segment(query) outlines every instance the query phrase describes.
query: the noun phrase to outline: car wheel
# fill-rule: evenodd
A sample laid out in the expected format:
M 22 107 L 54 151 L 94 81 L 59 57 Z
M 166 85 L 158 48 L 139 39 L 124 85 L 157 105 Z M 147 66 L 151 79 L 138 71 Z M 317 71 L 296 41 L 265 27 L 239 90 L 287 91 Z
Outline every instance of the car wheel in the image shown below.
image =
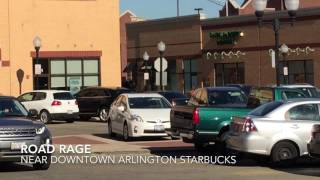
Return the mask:
M 36 170 L 45 170 L 49 169 L 49 168 L 51 164 L 51 155 L 44 155 L 40 156 L 40 159 L 43 159 L 43 156 L 46 156 L 46 160 L 47 158 L 46 162 L 37 163 L 33 164 L 33 168 Z
M 217 153 L 221 154 L 225 155 L 223 154 L 227 154 L 227 148 L 225 139 L 227 135 L 228 132 L 226 131 L 222 133 L 219 137 L 220 140 L 216 142 L 215 143 L 215 149 Z
M 99 111 L 99 117 L 100 121 L 105 122 L 108 120 L 108 114 L 109 110 L 105 107 L 102 107 Z
M 271 156 L 271 160 L 273 164 L 273 165 L 280 166 L 287 166 L 291 165 L 295 162 L 298 157 L 298 150 L 294 144 L 290 142 L 279 142 L 281 143 L 277 143 L 272 150 Z
M 127 123 L 125 123 L 123 127 L 123 140 L 126 141 L 130 141 L 131 139 L 130 135 L 129 134 L 129 129 Z
M 44 110 L 42 112 L 41 110 L 39 117 L 41 122 L 43 122 L 45 124 L 50 124 L 51 123 L 51 119 L 50 114 L 48 111 Z
M 115 137 L 116 134 L 112 132 L 112 127 L 111 120 L 109 120 L 108 123 L 108 135 L 111 137 Z

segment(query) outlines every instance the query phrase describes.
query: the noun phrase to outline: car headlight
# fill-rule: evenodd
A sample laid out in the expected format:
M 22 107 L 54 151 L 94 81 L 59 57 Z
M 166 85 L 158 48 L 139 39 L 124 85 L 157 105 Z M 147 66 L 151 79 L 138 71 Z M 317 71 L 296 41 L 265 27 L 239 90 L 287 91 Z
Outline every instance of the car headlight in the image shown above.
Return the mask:
M 44 125 L 43 127 L 39 128 L 36 129 L 36 134 L 38 135 L 43 134 L 46 128 Z
M 131 119 L 138 122 L 143 122 L 143 120 L 140 116 L 136 115 L 132 115 L 132 118 Z

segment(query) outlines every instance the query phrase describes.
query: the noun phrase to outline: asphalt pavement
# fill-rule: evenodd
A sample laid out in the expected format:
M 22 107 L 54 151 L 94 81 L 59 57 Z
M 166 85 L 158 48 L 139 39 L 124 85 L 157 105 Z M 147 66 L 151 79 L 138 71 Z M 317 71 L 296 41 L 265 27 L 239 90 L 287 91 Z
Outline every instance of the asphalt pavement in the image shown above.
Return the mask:
M 107 157 L 115 157 L 116 161 L 112 161 L 105 163 L 96 164 L 66 163 L 65 164 L 57 163 L 52 164 L 49 170 L 45 171 L 34 171 L 30 165 L 16 164 L 0 164 L 0 169 L 1 179 L 26 180 L 49 179 L 47 180 L 64 179 L 90 180 L 101 179 L 113 180 L 132 179 L 146 180 L 153 179 L 183 180 L 190 179 L 231 180 L 235 179 L 258 180 L 287 180 L 305 180 L 320 179 L 320 160 L 301 159 L 298 164 L 292 167 L 283 169 L 273 168 L 262 159 L 245 156 L 241 156 L 236 157 L 237 162 L 235 165 L 231 164 L 218 165 L 217 163 L 199 161 L 204 156 L 209 156 L 213 158 L 219 157 L 220 155 L 210 153 L 208 154 L 200 154 L 195 152 L 191 144 L 186 144 L 178 140 L 173 141 L 168 138 L 140 138 L 130 142 L 123 142 L 120 136 L 111 139 L 106 135 L 107 124 L 95 121 L 89 122 L 77 122 L 70 124 L 62 122 L 56 122 L 48 126 L 52 133 L 56 144 L 69 144 L 73 145 L 80 144 L 90 144 L 98 151 L 92 156 Z M 178 158 L 178 161 L 171 161 L 167 164 L 162 161 L 156 163 L 152 161 L 137 163 L 135 160 L 130 163 L 123 163 L 117 160 L 129 157 L 143 157 Z M 198 161 L 184 161 L 190 157 L 194 158 Z

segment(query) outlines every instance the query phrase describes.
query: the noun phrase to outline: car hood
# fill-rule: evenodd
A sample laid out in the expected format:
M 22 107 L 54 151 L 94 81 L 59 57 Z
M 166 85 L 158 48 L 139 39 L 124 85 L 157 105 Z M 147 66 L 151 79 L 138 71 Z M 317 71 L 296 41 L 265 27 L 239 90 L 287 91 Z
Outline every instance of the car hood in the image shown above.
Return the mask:
M 158 122 L 160 119 L 162 122 L 166 122 L 170 121 L 170 113 L 171 109 L 131 109 L 131 114 L 133 115 L 137 115 L 141 117 L 144 121 Z
M 13 118 L 6 117 L 4 118 L 0 118 L 0 127 L 7 126 L 42 126 L 42 123 L 30 120 L 31 119 L 23 118 L 19 118 L 15 117 Z

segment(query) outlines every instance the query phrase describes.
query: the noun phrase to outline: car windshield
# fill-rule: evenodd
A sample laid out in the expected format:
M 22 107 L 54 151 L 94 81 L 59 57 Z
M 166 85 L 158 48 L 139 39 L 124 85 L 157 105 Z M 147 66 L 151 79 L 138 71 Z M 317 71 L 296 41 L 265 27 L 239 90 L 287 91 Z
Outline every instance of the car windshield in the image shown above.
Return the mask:
M 176 92 L 159 92 L 159 94 L 160 94 L 164 97 L 170 102 L 172 102 L 173 99 L 185 99 L 187 98 L 184 94 Z
M 247 104 L 247 96 L 243 93 L 241 91 L 237 91 L 232 90 L 228 91 L 209 91 L 208 98 L 210 106 L 211 105 L 226 105 L 243 104 Z
M 300 89 L 307 97 L 311 97 L 315 98 L 319 97 L 318 93 L 316 89 L 317 88 L 297 88 Z
M 59 100 L 71 100 L 75 99 L 73 95 L 71 93 L 67 92 L 62 92 L 60 93 L 54 93 L 54 99 Z
M 248 115 L 257 116 L 264 116 L 269 113 L 271 112 L 283 104 L 283 102 L 279 101 L 273 101 L 275 102 L 270 102 L 262 105 L 250 112 Z
M 0 118 L 3 117 L 10 117 L 14 116 L 19 117 L 26 117 L 28 114 L 27 110 L 21 105 L 21 103 L 14 99 L 0 99 Z
M 168 103 L 164 98 L 160 97 L 135 97 L 133 98 L 129 98 L 129 105 L 131 109 L 158 109 L 171 108 L 170 104 L 168 104 Z

